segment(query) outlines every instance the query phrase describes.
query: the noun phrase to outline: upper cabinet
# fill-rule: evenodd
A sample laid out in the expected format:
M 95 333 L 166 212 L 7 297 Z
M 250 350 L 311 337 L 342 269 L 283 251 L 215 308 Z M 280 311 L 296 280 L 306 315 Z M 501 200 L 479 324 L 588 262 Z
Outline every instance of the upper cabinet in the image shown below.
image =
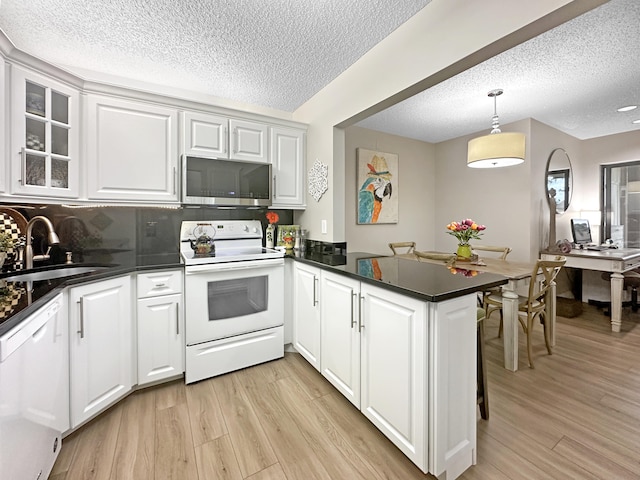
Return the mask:
M 211 114 L 195 112 L 183 112 L 182 152 L 186 155 L 213 158 L 231 159 L 262 162 L 268 162 L 268 126 L 264 124 L 228 118 Z
M 182 120 L 182 152 L 184 155 L 191 156 L 215 158 L 228 158 L 228 118 L 204 113 L 192 112 L 184 112 Z
M 273 208 L 304 208 L 306 198 L 304 184 L 305 163 L 304 148 L 305 131 L 281 127 L 270 127 L 271 158 L 273 174 Z
M 92 200 L 154 201 L 171 202 L 178 202 L 178 113 L 176 109 L 153 104 L 97 95 L 87 95 L 87 175 L 88 198 Z
M 79 91 L 49 77 L 15 66 L 11 66 L 11 110 L 10 125 L 11 193 L 28 195 L 72 198 L 78 196 L 79 180 Z

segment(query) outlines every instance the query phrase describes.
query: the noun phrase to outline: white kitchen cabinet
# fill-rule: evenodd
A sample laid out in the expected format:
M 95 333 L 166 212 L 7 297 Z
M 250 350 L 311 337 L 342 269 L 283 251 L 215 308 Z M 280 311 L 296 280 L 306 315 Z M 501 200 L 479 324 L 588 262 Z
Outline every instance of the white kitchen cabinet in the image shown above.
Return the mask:
M 304 148 L 305 131 L 280 127 L 270 127 L 270 144 L 273 181 L 273 208 L 304 208 L 306 203 L 305 186 L 304 182 L 305 172 L 305 152 Z
M 228 134 L 228 118 L 211 114 L 195 112 L 183 112 L 182 117 L 182 151 L 183 155 L 210 158 L 228 158 L 228 147 L 229 143 Z
M 319 284 L 320 278 L 320 269 L 300 263 L 295 263 L 295 270 L 294 314 L 293 335 L 294 339 L 293 346 L 312 366 L 320 370 L 320 339 L 321 335 L 320 326 Z
M 178 270 L 138 274 L 137 279 L 138 302 L 137 300 L 138 385 L 143 385 L 179 375 L 184 372 L 184 319 L 182 289 L 182 272 Z
M 427 392 L 427 314 L 426 303 L 377 287 L 362 283 L 361 288 L 361 346 L 362 350 L 361 381 L 361 412 L 378 428 L 409 458 L 420 467 L 426 465 L 426 441 L 427 415 L 429 407 Z
M 79 91 L 49 77 L 15 65 L 11 65 L 11 106 L 10 133 L 11 193 L 32 196 L 74 198 L 79 196 Z
M 229 126 L 231 146 L 229 155 L 231 159 L 259 162 L 263 162 L 267 163 L 269 161 L 268 140 L 268 129 L 267 125 L 250 121 L 234 119 L 229 119 Z
M 91 94 L 87 98 L 87 194 L 89 199 L 96 200 L 178 202 L 178 110 L 164 106 Z
M 322 299 L 321 312 L 321 349 L 320 362 L 322 375 L 352 403 L 360 409 L 360 324 L 360 282 L 345 276 L 322 271 L 320 276 L 321 280 L 320 295 Z
M 131 280 L 129 275 L 70 288 L 69 294 L 70 348 L 70 375 L 71 427 L 74 428 L 117 401 L 130 391 L 134 383 L 133 345 L 132 330 Z
M 199 157 L 230 159 L 260 162 L 268 162 L 268 125 L 260 123 L 237 119 L 232 119 L 222 116 L 212 114 L 196 112 L 184 112 L 182 120 L 182 154 Z
M 320 362 L 320 372 L 409 458 L 424 472 L 443 478 L 455 478 L 475 462 L 476 432 L 476 297 L 474 293 L 440 302 L 428 302 L 337 273 L 303 264 L 296 264 L 296 299 L 299 303 L 294 310 L 294 347 L 312 364 Z M 320 308 L 320 355 L 310 355 L 318 345 L 315 341 L 315 325 L 308 322 Z M 314 289 L 318 272 L 320 276 L 320 292 Z

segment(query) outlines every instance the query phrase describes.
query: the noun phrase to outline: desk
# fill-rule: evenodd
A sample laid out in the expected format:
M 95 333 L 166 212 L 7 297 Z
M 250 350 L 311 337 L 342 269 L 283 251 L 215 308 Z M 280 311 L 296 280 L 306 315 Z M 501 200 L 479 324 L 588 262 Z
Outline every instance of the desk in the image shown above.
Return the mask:
M 609 249 L 600 251 L 582 250 L 576 249 L 567 254 L 563 254 L 567 260 L 565 266 L 587 270 L 591 270 L 607 272 L 611 272 L 611 330 L 614 332 L 621 332 L 622 295 L 624 283 L 624 278 L 623 273 L 640 267 L 640 249 L 625 249 Z M 541 256 L 542 259 L 551 259 L 558 254 L 542 251 Z
M 486 265 L 477 265 L 466 262 L 453 263 L 455 267 L 497 274 L 508 278 L 508 283 L 502 286 L 503 292 L 503 320 L 504 368 L 513 371 L 518 371 L 518 335 L 519 331 L 518 310 L 518 296 L 515 289 L 529 284 L 535 263 L 529 263 L 515 262 L 493 258 L 481 258 Z M 552 345 L 555 345 L 555 331 L 556 305 L 555 300 L 556 290 L 554 284 L 549 291 L 546 303 L 547 319 L 551 320 L 548 325 Z M 420 258 L 413 254 L 401 254 L 396 257 L 407 258 L 432 263 L 444 264 L 443 260 L 436 260 Z M 558 255 L 553 255 L 554 259 Z

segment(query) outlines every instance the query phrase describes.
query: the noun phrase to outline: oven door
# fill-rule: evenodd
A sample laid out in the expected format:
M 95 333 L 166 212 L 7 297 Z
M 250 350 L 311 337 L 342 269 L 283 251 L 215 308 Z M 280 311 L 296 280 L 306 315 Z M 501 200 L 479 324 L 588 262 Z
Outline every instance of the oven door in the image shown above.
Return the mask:
M 185 284 L 186 344 L 191 345 L 284 325 L 284 259 L 271 259 L 190 266 L 185 267 Z

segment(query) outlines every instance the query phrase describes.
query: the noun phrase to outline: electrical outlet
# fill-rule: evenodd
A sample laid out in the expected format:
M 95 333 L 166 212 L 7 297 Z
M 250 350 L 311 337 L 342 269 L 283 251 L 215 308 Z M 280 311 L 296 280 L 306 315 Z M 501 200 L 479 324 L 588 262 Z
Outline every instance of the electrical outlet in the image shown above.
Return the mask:
M 321 233 L 323 234 L 327 234 L 327 222 L 326 220 L 322 220 L 321 223 Z

